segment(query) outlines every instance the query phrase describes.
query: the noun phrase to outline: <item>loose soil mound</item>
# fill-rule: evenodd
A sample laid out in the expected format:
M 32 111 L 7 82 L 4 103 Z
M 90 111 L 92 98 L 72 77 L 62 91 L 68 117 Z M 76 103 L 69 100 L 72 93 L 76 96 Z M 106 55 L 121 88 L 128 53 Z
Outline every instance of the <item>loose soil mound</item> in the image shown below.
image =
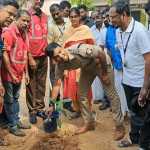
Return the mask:
M 41 137 L 37 143 L 33 145 L 33 147 L 29 150 L 81 150 L 78 147 L 78 143 L 76 139 L 74 138 L 76 137 L 68 137 L 64 138 L 59 136 L 55 134 L 51 135 L 48 135 L 44 137 Z

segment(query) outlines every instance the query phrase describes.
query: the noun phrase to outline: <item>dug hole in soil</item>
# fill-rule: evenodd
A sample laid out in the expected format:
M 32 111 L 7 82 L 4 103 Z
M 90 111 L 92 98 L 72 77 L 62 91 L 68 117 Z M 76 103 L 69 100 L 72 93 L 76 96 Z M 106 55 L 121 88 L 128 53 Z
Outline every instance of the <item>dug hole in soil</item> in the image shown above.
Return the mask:
M 78 142 L 75 137 L 63 137 L 59 136 L 56 134 L 49 134 L 51 135 L 47 135 L 38 139 L 40 140 L 36 142 L 30 150 L 81 150 L 78 147 L 79 143 L 78 145 Z

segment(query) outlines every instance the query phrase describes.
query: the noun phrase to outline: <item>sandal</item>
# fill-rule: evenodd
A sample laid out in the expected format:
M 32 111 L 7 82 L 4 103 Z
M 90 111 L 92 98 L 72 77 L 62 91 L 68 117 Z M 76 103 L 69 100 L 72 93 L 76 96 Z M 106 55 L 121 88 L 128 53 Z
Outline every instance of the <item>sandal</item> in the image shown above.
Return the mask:
M 118 147 L 123 148 L 131 146 L 133 144 L 128 140 L 123 140 L 118 143 Z
M 0 146 L 8 146 L 9 145 L 8 142 L 7 143 L 4 139 L 0 139 Z

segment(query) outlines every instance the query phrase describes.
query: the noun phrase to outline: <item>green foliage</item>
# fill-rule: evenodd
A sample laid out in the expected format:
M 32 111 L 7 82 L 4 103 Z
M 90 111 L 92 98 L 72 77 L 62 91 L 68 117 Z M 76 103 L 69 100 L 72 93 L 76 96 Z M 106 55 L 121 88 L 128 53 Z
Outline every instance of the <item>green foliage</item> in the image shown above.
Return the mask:
M 69 0 L 69 2 L 73 5 L 71 6 L 76 6 L 82 4 L 86 5 L 88 8 L 92 8 L 92 4 L 93 0 Z

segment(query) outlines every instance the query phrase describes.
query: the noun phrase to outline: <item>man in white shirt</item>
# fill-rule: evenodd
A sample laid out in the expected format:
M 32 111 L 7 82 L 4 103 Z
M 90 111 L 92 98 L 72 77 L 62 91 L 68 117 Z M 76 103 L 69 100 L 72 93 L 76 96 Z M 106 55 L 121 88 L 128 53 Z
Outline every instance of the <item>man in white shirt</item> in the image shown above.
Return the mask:
M 100 111 L 101 110 L 104 110 L 108 108 L 109 106 L 109 101 L 106 101 L 108 100 L 104 97 L 104 93 L 101 81 L 100 82 L 99 78 L 96 77 L 92 84 L 92 92 L 93 98 L 95 103 L 99 102 L 100 99 L 102 101 L 102 105 L 99 106 Z M 102 28 L 103 23 L 102 14 L 101 15 L 99 11 L 96 11 L 95 14 L 95 23 L 91 28 L 91 30 L 96 42 L 96 45 L 100 46 L 98 45 L 100 45 L 100 41 L 102 34 L 103 26 Z
M 146 105 L 146 97 L 148 93 L 149 80 L 150 74 L 150 42 L 146 28 L 140 23 L 136 21 L 131 17 L 130 12 L 129 4 L 125 1 L 117 1 L 111 8 L 109 12 L 111 21 L 113 25 L 120 27 L 117 32 L 117 43 L 116 48 L 117 46 L 120 50 L 123 63 L 123 80 L 122 80 L 127 100 L 128 107 L 131 113 L 131 121 L 130 125 L 131 125 L 130 137 L 131 143 L 130 143 L 126 141 L 123 141 L 118 145 L 122 147 L 128 146 L 131 144 L 140 144 L 141 148 L 148 150 L 147 149 L 148 144 L 143 146 L 141 143 L 142 136 L 142 129 L 145 123 L 143 120 L 144 120 L 143 114 L 145 110 Z

